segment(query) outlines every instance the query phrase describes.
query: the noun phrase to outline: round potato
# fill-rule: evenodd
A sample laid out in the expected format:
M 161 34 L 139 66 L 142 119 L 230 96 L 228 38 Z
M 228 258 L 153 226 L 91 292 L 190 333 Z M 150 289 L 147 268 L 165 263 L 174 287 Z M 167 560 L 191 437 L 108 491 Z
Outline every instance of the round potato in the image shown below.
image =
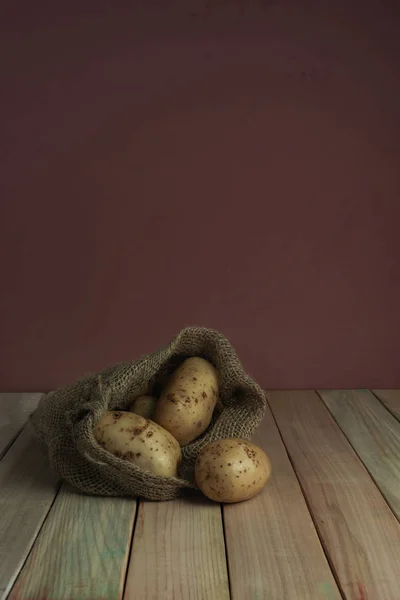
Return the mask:
M 130 461 L 145 470 L 157 475 L 168 477 L 176 477 L 181 456 L 181 450 L 177 441 L 165 430 L 155 423 L 136 414 L 120 411 L 107 411 L 97 423 L 94 429 L 94 436 L 101 446 L 119 458 Z
M 130 413 L 131 412 L 141 416 L 147 419 L 152 419 L 154 414 L 155 408 L 157 402 L 157 398 L 150 396 L 141 396 L 132 402 L 128 409 Z
M 198 357 L 193 357 L 184 361 L 172 375 L 156 406 L 154 414 L 154 421 L 163 427 L 173 435 L 182 446 L 188 444 L 203 433 L 209 426 L 218 397 L 218 376 L 215 368 L 208 361 Z
M 238 502 L 252 498 L 264 487 L 271 474 L 271 463 L 263 450 L 255 445 L 245 440 L 231 438 L 212 442 L 202 449 L 195 463 L 195 481 L 200 490 L 209 498 L 218 502 L 229 503 Z

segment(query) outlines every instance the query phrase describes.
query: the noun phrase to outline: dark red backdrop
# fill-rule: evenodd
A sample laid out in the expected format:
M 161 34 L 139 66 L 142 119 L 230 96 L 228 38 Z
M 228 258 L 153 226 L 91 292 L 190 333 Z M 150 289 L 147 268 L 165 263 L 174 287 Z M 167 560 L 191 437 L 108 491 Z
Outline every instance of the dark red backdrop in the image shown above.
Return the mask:
M 217 328 L 231 338 L 248 370 L 266 387 L 400 387 L 399 162 L 400 22 L 395 2 L 304 1 L 250 2 L 78 2 L 38 2 L 13 2 L 1 19 L 2 103 L 1 228 L 2 263 L 0 389 L 5 390 L 46 390 L 106 365 L 140 355 L 168 341 L 184 324 L 201 324 Z

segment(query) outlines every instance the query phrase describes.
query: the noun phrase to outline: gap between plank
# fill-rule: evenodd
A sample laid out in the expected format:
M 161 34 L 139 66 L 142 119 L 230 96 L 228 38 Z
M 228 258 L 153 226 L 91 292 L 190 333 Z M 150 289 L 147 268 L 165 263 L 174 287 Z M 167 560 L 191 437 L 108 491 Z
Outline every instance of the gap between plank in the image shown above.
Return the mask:
M 136 509 L 134 521 L 133 523 L 131 536 L 129 549 L 126 564 L 123 588 L 122 591 L 122 597 L 121 595 L 122 600 L 125 598 L 126 588 L 127 582 L 130 563 L 131 556 L 133 548 L 133 542 L 140 510 L 143 500 L 136 498 Z
M 338 588 L 339 593 L 343 600 L 345 600 L 346 596 L 342 587 L 334 566 L 331 560 L 323 539 L 321 535 L 312 510 L 307 497 L 300 478 L 297 473 L 296 469 L 289 452 L 275 416 L 271 405 L 266 395 L 267 402 L 280 437 L 293 470 L 299 484 L 300 489 L 303 496 L 310 515 L 324 554 L 332 573 L 334 579 Z M 319 398 L 322 403 L 323 404 L 322 400 Z
M 0 452 L 0 461 L 1 461 L 11 448 L 27 425 L 26 421 L 17 432 L 14 437 L 10 440 L 8 444 L 4 447 L 2 452 Z
M 35 411 L 40 402 L 45 394 L 43 393 L 42 393 L 35 409 L 28 414 L 26 419 L 18 430 L 14 436 L 6 445 L 0 453 L 0 461 L 1 461 L 11 448 L 24 429 L 28 426 L 30 419 L 31 416 Z M 40 394 L 40 392 L 37 393 Z
M 378 395 L 374 393 L 373 389 L 369 389 L 369 390 L 374 397 L 378 400 L 389 413 L 390 414 L 400 423 L 400 420 L 399 415 L 392 411 Z
M 394 516 L 400 525 L 400 519 L 393 510 L 385 496 L 382 492 L 378 484 L 364 463 L 361 457 L 353 445 L 350 439 L 346 434 L 335 417 L 323 400 L 318 390 L 315 390 L 317 395 L 324 406 L 348 442 L 352 450 L 364 469 L 388 507 L 390 511 Z M 393 416 L 392 414 L 382 402 L 382 404 L 389 414 Z
M 225 557 L 226 561 L 226 565 L 228 580 L 228 586 L 229 596 L 232 600 L 231 578 L 230 575 L 229 559 L 226 537 L 225 519 L 224 510 L 224 506 L 221 502 L 220 506 L 222 523 L 223 536 L 224 540 Z

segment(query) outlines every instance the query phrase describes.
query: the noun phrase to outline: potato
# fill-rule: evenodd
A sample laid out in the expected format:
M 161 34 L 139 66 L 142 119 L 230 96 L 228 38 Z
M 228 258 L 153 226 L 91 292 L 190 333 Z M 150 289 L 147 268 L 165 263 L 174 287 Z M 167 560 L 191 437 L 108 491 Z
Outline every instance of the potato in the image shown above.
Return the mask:
M 156 397 L 148 396 L 141 396 L 132 402 L 128 409 L 130 413 L 131 412 L 141 416 L 147 419 L 152 419 L 157 401 Z
M 265 485 L 271 475 L 271 463 L 263 450 L 255 445 L 245 440 L 232 438 L 212 442 L 202 449 L 195 463 L 195 480 L 198 487 L 208 498 L 220 502 L 229 503 L 238 502 L 249 499 L 257 494 Z
M 186 445 L 202 434 L 209 426 L 218 397 L 218 376 L 214 367 L 207 361 L 198 357 L 193 357 L 186 360 L 176 369 L 157 403 L 153 420 L 170 432 L 178 441 L 182 445 Z
M 130 461 L 145 470 L 157 475 L 168 477 L 176 477 L 179 463 L 181 459 L 181 450 L 177 441 L 165 430 L 155 423 L 138 415 L 129 412 L 117 411 L 107 411 L 97 423 L 94 429 L 94 436 L 101 446 L 119 458 Z

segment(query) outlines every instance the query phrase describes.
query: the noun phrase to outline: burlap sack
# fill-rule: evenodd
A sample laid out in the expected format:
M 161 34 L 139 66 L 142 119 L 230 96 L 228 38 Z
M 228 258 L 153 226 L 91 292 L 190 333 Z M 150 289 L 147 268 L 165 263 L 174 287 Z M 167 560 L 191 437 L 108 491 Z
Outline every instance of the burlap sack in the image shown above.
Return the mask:
M 195 460 L 200 450 L 211 441 L 229 437 L 250 438 L 263 417 L 266 401 L 263 391 L 244 370 L 232 346 L 224 336 L 212 330 L 196 327 L 187 327 L 167 346 L 134 362 L 119 364 L 99 374 L 89 376 L 67 387 L 50 393 L 43 397 L 31 419 L 38 436 L 47 446 L 51 465 L 59 476 L 83 492 L 98 495 L 123 496 L 138 496 L 152 500 L 169 500 L 177 497 L 186 489 L 193 487 L 193 469 Z M 123 410 L 139 395 L 159 395 L 168 375 L 188 356 L 201 356 L 210 361 L 218 371 L 220 379 L 220 398 L 225 408 L 200 438 L 182 448 L 183 458 L 180 470 L 181 479 L 156 476 L 109 453 L 96 442 L 93 435 L 93 426 L 106 410 Z

